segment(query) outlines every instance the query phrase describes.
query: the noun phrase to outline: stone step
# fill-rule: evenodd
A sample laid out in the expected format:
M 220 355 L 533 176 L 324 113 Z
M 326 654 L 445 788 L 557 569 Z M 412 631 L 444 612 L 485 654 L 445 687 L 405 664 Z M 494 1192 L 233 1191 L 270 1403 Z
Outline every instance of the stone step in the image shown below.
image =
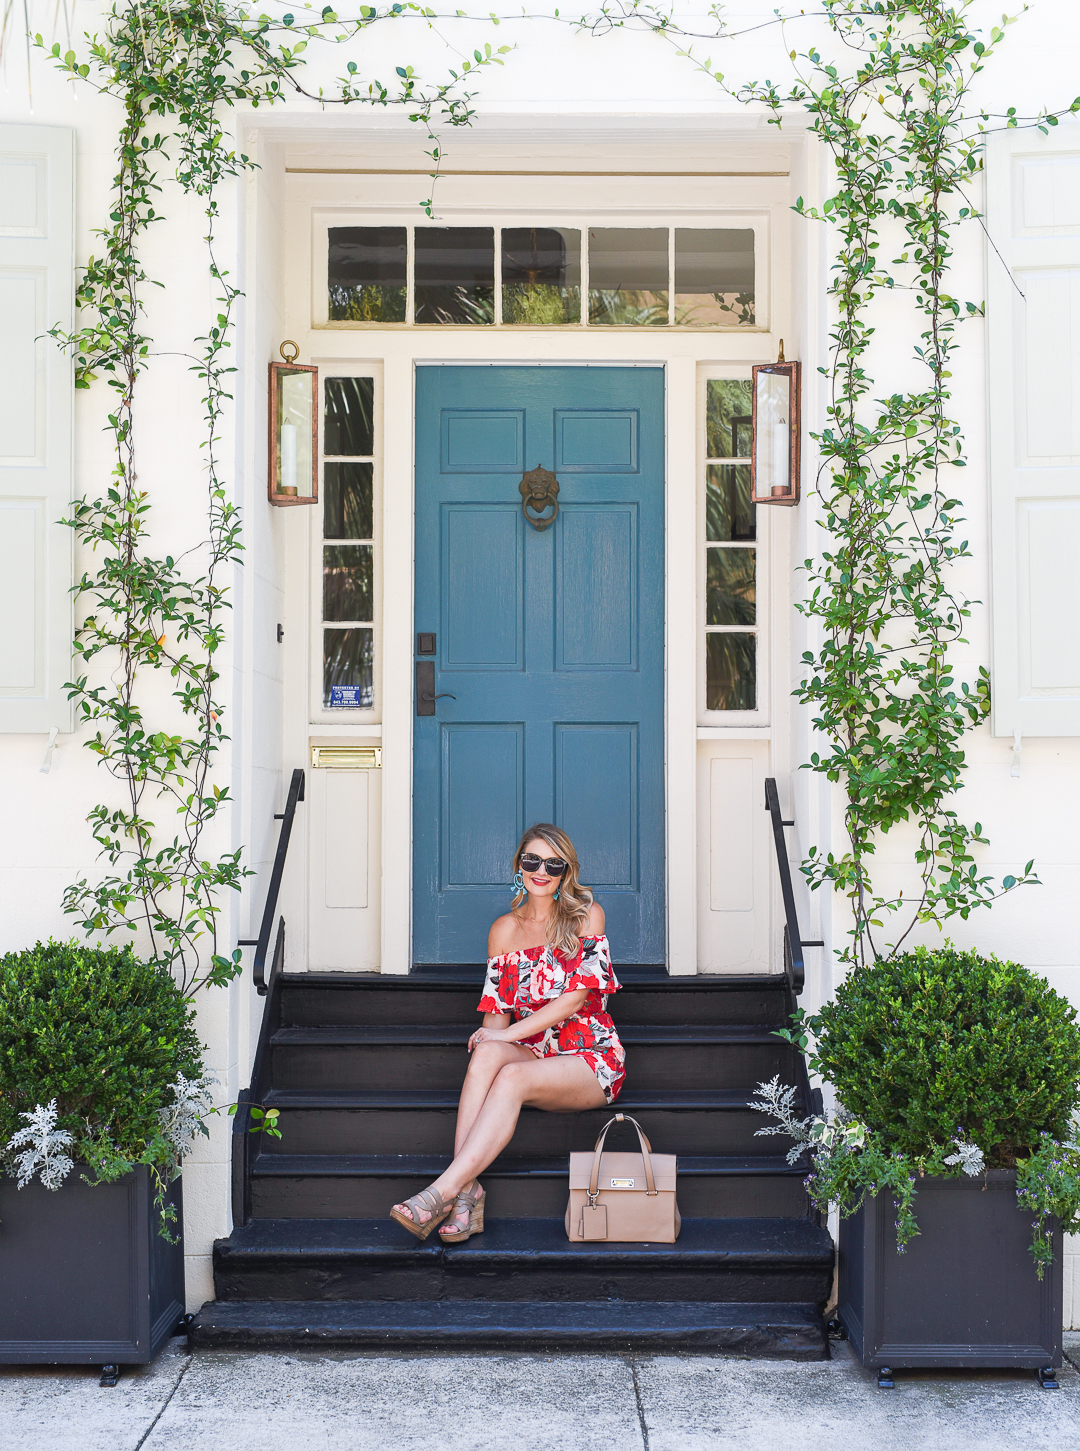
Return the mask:
M 656 1152 L 683 1154 L 785 1154 L 791 1145 L 786 1136 L 754 1137 L 768 1120 L 752 1108 L 747 1090 L 640 1090 L 627 1086 L 615 1106 L 575 1113 L 550 1113 L 526 1107 L 522 1111 L 512 1144 L 514 1154 L 552 1156 L 591 1149 L 600 1131 L 616 1109 L 637 1118 Z M 458 1095 L 458 1089 L 342 1090 L 272 1088 L 262 1096 L 263 1107 L 279 1109 L 282 1139 L 261 1138 L 260 1152 L 343 1154 L 367 1153 L 452 1154 Z M 629 1125 L 612 1128 L 609 1147 L 636 1147 L 636 1139 Z
M 806 1361 L 828 1360 L 828 1344 L 820 1312 L 815 1304 L 781 1303 L 747 1304 L 615 1301 L 604 1299 L 591 1302 L 461 1301 L 208 1302 L 196 1317 L 189 1334 L 196 1348 L 297 1349 L 312 1346 L 320 1348 L 505 1349 L 724 1351 L 745 1356 Z
M 477 1023 L 335 1024 L 284 1026 L 272 1035 L 271 1081 L 276 1089 L 389 1089 L 421 1083 L 432 1089 L 460 1089 L 469 1061 L 467 1042 Z M 774 1036 L 768 1024 L 630 1025 L 620 1029 L 634 1089 L 705 1089 L 746 1088 L 779 1075 L 783 1082 L 795 1082 L 796 1050 Z
M 391 1207 L 430 1184 L 446 1168 L 447 1156 L 403 1155 L 299 1155 L 259 1154 L 252 1167 L 251 1204 L 255 1219 L 362 1219 L 383 1217 Z M 686 1217 L 801 1217 L 810 1212 L 803 1182 L 807 1165 L 790 1166 L 779 1156 L 680 1156 L 678 1163 L 678 1203 Z M 524 1158 L 508 1156 L 495 1161 L 483 1175 L 488 1219 L 548 1219 L 564 1214 L 569 1191 L 567 1158 Z
M 459 967 L 417 970 L 407 976 L 335 973 L 289 973 L 282 978 L 282 1024 L 288 1026 L 422 1022 L 474 1022 L 484 979 L 483 965 L 476 964 Z M 669 977 L 660 970 L 615 966 L 622 988 L 609 998 L 608 1008 L 617 1024 L 756 1023 L 784 1026 L 793 1006 L 783 976 L 715 976 Z
M 561 1219 L 496 1219 L 462 1245 L 444 1246 L 435 1233 L 421 1242 L 386 1217 L 366 1220 L 263 1220 L 241 1226 L 214 1247 L 215 1292 L 220 1300 L 425 1300 L 575 1300 L 790 1301 L 826 1304 L 832 1287 L 834 1253 L 827 1231 L 809 1219 L 686 1218 L 675 1244 L 570 1243 Z

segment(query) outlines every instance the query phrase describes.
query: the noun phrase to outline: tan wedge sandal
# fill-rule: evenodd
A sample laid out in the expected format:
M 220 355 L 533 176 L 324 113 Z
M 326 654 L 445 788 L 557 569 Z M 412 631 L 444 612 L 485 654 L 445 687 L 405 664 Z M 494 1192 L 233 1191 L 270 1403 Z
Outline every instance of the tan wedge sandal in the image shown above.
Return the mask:
M 390 1217 L 400 1224 L 421 1241 L 426 1239 L 431 1233 L 450 1213 L 454 1202 L 444 1200 L 440 1192 L 431 1186 L 402 1202 L 404 1207 L 410 1210 L 412 1218 L 406 1217 L 395 1207 L 390 1210 Z M 418 1222 L 420 1212 L 427 1212 L 431 1217 L 423 1223 Z
M 450 1223 L 440 1227 L 439 1236 L 445 1245 L 465 1242 L 471 1235 L 483 1232 L 484 1226 L 484 1205 L 486 1197 L 485 1192 L 477 1179 L 472 1192 L 461 1191 L 455 1198 L 450 1215 Z M 467 1227 L 462 1229 L 458 1222 L 461 1216 L 466 1212 L 468 1216 Z

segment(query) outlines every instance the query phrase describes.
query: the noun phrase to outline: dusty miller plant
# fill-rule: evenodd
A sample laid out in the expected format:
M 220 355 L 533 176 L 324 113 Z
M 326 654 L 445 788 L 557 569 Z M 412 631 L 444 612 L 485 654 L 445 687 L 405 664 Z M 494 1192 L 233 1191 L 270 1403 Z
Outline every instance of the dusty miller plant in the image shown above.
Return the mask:
M 12 1159 L 11 1171 L 21 1191 L 37 1174 L 45 1188 L 56 1191 L 73 1167 L 73 1161 L 67 1150 L 74 1144 L 71 1131 L 57 1128 L 58 1106 L 55 1097 L 46 1105 L 37 1105 L 32 1111 L 19 1114 L 26 1124 L 8 1140 L 4 1150 Z
M 137 0 L 112 6 L 101 35 L 87 36 L 86 60 L 54 43 L 50 52 L 61 71 L 120 101 L 122 114 L 108 226 L 99 232 L 100 252 L 87 263 L 77 283 L 78 326 L 51 333 L 74 356 L 77 388 L 102 378 L 114 393 L 107 421 L 116 460 L 108 484 L 74 503 L 69 521 L 93 564 L 77 584 L 76 676 L 68 687 L 81 723 L 92 732 L 87 744 L 122 787 L 122 800 L 97 805 L 88 817 L 108 873 L 94 881 L 84 876 L 67 889 L 63 904 L 89 934 L 145 930 L 151 960 L 171 970 L 186 992 L 226 982 L 240 971 L 239 949 L 228 956 L 218 948 L 223 894 L 239 889 L 246 872 L 239 849 L 214 855 L 210 846 L 212 825 L 230 796 L 213 778 L 214 757 L 227 739 L 216 664 L 226 636 L 229 570 L 241 560 L 241 522 L 220 465 L 220 432 L 229 394 L 231 340 L 239 291 L 218 261 L 215 243 L 219 186 L 253 164 L 226 139 L 224 112 L 241 104 L 270 105 L 305 90 L 297 75 L 311 40 L 351 41 L 373 26 L 404 14 L 432 15 L 417 5 L 363 6 L 356 20 L 340 20 L 330 6 L 309 21 L 256 15 L 225 0 Z M 160 200 L 167 169 L 182 191 L 199 197 L 205 210 L 206 267 L 218 291 L 217 309 L 193 344 L 189 362 L 203 389 L 202 452 L 206 502 L 204 539 L 193 548 L 162 550 L 151 543 L 153 499 L 139 479 L 139 457 L 150 445 L 139 429 L 138 386 L 154 357 L 154 339 L 144 330 L 144 297 L 150 282 L 139 256 L 142 242 L 165 217 Z M 438 84 L 424 85 L 409 66 L 398 66 L 391 85 L 360 78 L 358 63 L 349 60 L 334 95 L 311 96 L 325 104 L 397 105 L 428 128 L 436 174 L 441 154 L 431 125 L 436 117 L 451 126 L 469 124 L 470 77 L 502 55 L 485 45 Z M 158 671 L 172 677 L 174 710 L 155 713 L 144 685 Z

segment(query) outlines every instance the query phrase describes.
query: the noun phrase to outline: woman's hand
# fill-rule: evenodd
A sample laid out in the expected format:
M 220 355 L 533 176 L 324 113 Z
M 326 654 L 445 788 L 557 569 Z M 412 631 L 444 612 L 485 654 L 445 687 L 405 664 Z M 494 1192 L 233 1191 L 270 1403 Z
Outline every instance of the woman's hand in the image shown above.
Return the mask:
M 470 1052 L 481 1043 L 488 1042 L 509 1042 L 514 1041 L 509 1036 L 509 1028 L 485 1027 L 477 1029 L 468 1041 L 468 1048 Z

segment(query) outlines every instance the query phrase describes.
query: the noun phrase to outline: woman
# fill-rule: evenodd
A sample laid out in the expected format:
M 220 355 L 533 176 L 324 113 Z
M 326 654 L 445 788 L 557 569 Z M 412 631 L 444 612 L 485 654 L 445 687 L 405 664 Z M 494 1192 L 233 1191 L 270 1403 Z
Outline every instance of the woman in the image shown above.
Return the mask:
M 578 880 L 579 861 L 567 834 L 551 824 L 537 824 L 524 833 L 514 858 L 515 897 L 511 911 L 495 920 L 489 932 L 487 979 L 478 1010 L 484 1013 L 484 1022 L 467 1044 L 472 1057 L 459 1101 L 454 1158 L 447 1170 L 428 1188 L 392 1208 L 391 1216 L 422 1241 L 438 1226 L 443 1243 L 458 1243 L 483 1230 L 484 1192 L 477 1177 L 511 1141 L 522 1105 L 560 1112 L 584 1110 L 614 1103 L 625 1078 L 623 1047 L 605 1010 L 608 994 L 618 990 L 604 928 L 604 912 Z

